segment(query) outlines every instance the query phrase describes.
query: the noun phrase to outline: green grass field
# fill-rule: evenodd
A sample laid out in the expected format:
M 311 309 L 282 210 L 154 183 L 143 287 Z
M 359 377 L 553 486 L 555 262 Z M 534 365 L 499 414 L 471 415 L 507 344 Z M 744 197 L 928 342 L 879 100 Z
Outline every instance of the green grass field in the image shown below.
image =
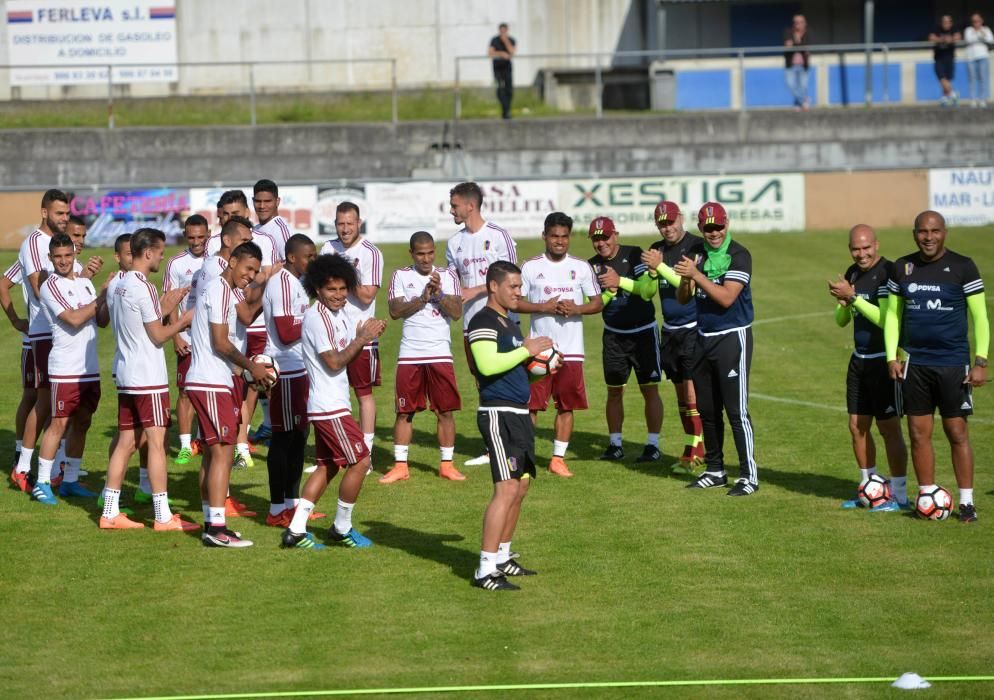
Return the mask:
M 994 386 L 978 390 L 971 430 L 977 462 L 976 497 L 980 523 L 926 523 L 904 515 L 841 511 L 838 503 L 852 494 L 856 478 L 844 408 L 844 380 L 852 333 L 834 326 L 825 281 L 848 266 L 845 232 L 740 236 L 753 255 L 756 318 L 751 404 L 762 490 L 751 498 L 731 499 L 716 491 L 690 492 L 661 465 L 634 464 L 645 434 L 638 391 L 629 386 L 623 465 L 595 461 L 606 442 L 598 317 L 586 320 L 588 412 L 579 413 L 567 460 L 577 477 L 567 481 L 540 474 L 526 502 L 514 547 L 540 576 L 523 581 L 520 593 L 495 595 L 469 587 L 478 556 L 481 514 L 492 490 L 487 467 L 468 467 L 466 483 L 442 482 L 434 476 L 438 456 L 431 415 L 416 418 L 411 481 L 384 487 L 369 479 L 355 512 L 355 525 L 377 543 L 371 550 L 284 551 L 277 548 L 279 531 L 250 520 L 237 526 L 257 546 L 241 552 L 204 549 L 194 535 L 99 531 L 95 503 L 64 502 L 46 509 L 9 487 L 0 492 L 0 594 L 5 605 L 0 632 L 0 697 L 104 697 L 521 683 L 777 678 L 896 677 L 908 670 L 929 677 L 991 674 L 994 619 L 990 600 L 994 569 L 994 410 Z M 869 697 L 897 695 L 886 683 L 871 684 L 546 690 L 514 692 L 513 697 Z M 90 486 L 99 488 L 117 412 L 108 370 L 113 335 L 101 334 L 104 392 L 84 459 Z M 19 397 L 19 338 L 10 330 L 2 334 L 0 462 L 9 465 L 13 447 L 13 416 Z M 382 472 L 392 464 L 392 370 L 401 328 L 394 322 L 382 339 L 384 386 L 377 392 L 379 411 L 374 465 Z M 462 361 L 456 364 L 466 408 L 458 414 L 457 460 L 480 453 L 473 385 Z M 994 276 L 994 228 L 953 230 L 948 246 L 975 258 L 982 271 Z M 200 520 L 195 464 L 171 470 L 170 489 L 176 510 Z M 263 458 L 255 468 L 234 475 L 232 493 L 264 515 L 268 498 Z M 666 384 L 663 447 L 668 464 L 683 448 L 672 388 Z M 994 683 L 937 683 L 928 697 L 991 697 Z M 909 231 L 882 233 L 882 251 L 892 259 L 913 249 Z M 939 482 L 956 494 L 946 444 L 937 437 Z M 551 453 L 551 414 L 541 417 L 536 447 L 543 462 Z M 384 245 L 387 273 L 408 262 L 404 245 Z M 541 241 L 521 241 L 521 259 L 541 251 Z M 574 238 L 573 254 L 589 256 L 587 240 Z M 151 507 L 138 507 L 135 517 L 151 523 Z M 318 509 L 334 512 L 332 490 Z M 131 470 L 124 497 L 136 486 L 137 470 Z M 377 312 L 386 316 L 384 291 Z

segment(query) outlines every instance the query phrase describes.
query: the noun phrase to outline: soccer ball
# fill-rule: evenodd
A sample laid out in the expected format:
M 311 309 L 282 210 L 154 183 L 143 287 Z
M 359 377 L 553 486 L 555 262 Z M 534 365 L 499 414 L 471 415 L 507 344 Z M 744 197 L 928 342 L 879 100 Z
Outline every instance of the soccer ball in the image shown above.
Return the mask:
M 535 377 L 541 377 L 554 374 L 558 371 L 563 361 L 563 356 L 556 346 L 541 352 L 536 355 L 529 358 L 526 364 L 526 368 L 531 375 Z
M 916 513 L 921 518 L 931 520 L 944 520 L 949 517 L 952 507 L 952 496 L 946 489 L 936 485 L 930 491 L 919 492 L 916 501 Z
M 257 391 L 262 392 L 268 391 L 278 380 L 280 370 L 278 364 L 275 359 L 267 355 L 259 354 L 251 358 L 251 362 L 262 364 L 268 368 L 269 380 L 261 385 L 253 382 L 252 374 L 247 370 L 242 370 L 242 377 L 251 387 Z
M 872 474 L 864 481 L 859 485 L 858 492 L 859 501 L 866 507 L 872 508 L 886 503 L 891 497 L 891 491 L 889 483 L 886 479 L 878 474 Z

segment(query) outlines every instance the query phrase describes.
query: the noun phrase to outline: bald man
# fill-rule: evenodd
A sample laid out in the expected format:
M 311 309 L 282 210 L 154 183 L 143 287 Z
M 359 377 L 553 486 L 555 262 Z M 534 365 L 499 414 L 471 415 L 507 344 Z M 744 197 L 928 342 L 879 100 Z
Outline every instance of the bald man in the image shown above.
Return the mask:
M 891 377 L 900 382 L 907 416 L 913 464 L 921 493 L 935 489 L 935 455 L 931 440 L 936 408 L 940 414 L 944 433 L 950 444 L 953 468 L 959 489 L 959 517 L 962 522 L 976 522 L 977 514 L 973 499 L 974 460 L 967 427 L 967 417 L 973 413 L 972 389 L 986 384 L 990 330 L 982 278 L 973 260 L 945 248 L 947 233 L 945 219 L 936 211 L 924 211 L 915 218 L 913 234 L 918 251 L 897 260 L 888 284 L 890 295 L 885 322 L 885 349 Z M 967 315 L 973 322 L 975 360 L 971 368 Z M 904 362 L 898 361 L 896 353 L 899 340 L 906 357 Z
M 859 224 L 850 229 L 848 246 L 853 263 L 837 280 L 828 284 L 830 293 L 837 301 L 835 320 L 841 328 L 853 324 L 854 351 L 850 359 L 847 375 L 847 405 L 853 450 L 860 473 L 860 486 L 876 473 L 876 447 L 871 431 L 874 420 L 884 441 L 890 475 L 892 498 L 886 503 L 870 508 L 870 512 L 893 512 L 908 507 L 906 486 L 907 452 L 900 424 L 900 402 L 895 382 L 890 376 L 886 358 L 883 329 L 889 294 L 888 281 L 892 274 L 893 264 L 879 255 L 879 244 L 874 230 L 869 225 Z M 855 498 L 843 502 L 842 507 L 848 509 L 861 507 L 860 499 Z

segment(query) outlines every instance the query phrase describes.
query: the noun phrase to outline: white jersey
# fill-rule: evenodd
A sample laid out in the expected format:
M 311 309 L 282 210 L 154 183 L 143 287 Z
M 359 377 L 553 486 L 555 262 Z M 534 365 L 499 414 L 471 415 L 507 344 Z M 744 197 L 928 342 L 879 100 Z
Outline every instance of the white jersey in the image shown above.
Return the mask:
M 118 270 L 111 278 L 107 285 L 106 299 L 109 309 L 111 301 L 116 293 L 116 289 L 124 278 L 126 274 L 124 270 Z M 117 375 L 117 369 L 120 359 L 120 348 L 115 343 L 115 350 L 112 362 L 112 376 L 116 385 Z
M 417 312 L 403 320 L 398 364 L 422 364 L 443 362 L 452 363 L 450 318 L 445 315 L 439 304 L 430 302 Z M 421 275 L 411 266 L 396 270 L 392 275 L 388 293 L 390 299 L 400 299 L 407 301 L 420 297 L 430 279 L 430 275 Z M 433 267 L 440 279 L 442 293 L 447 296 L 461 297 L 461 287 L 454 271 L 448 268 Z
M 97 352 L 97 325 L 94 317 L 78 328 L 59 319 L 59 315 L 66 311 L 82 308 L 96 301 L 97 295 L 90 280 L 80 277 L 69 278 L 52 273 L 40 287 L 40 300 L 51 325 L 53 345 L 48 364 L 48 374 L 52 383 L 92 382 L 100 380 Z
M 488 268 L 494 261 L 501 260 L 516 263 L 516 245 L 506 230 L 490 222 L 485 222 L 478 232 L 471 232 L 464 226 L 447 242 L 446 251 L 447 266 L 455 270 L 463 289 L 484 285 Z M 465 303 L 463 313 L 463 327 L 465 332 L 471 320 L 487 303 L 487 293 Z M 517 317 L 512 314 L 511 319 Z
M 47 316 L 42 310 L 41 303 L 28 280 L 32 274 L 39 272 L 53 273 L 54 267 L 49 257 L 49 244 L 51 240 L 51 236 L 37 228 L 24 240 L 20 248 L 18 259 L 22 269 L 24 292 L 27 304 L 29 327 L 28 335 L 31 341 L 48 339 L 52 337 L 50 324 Z
M 186 298 L 186 309 L 196 308 L 198 298 L 202 289 L 206 288 L 206 284 L 211 280 L 220 277 L 221 273 L 228 267 L 228 263 L 225 259 L 215 255 L 205 256 L 200 268 L 193 276 L 190 283 L 191 289 Z
M 278 248 L 279 260 L 285 259 L 285 246 L 287 241 L 294 234 L 288 222 L 282 217 L 277 215 L 264 224 L 257 224 L 253 231 L 258 231 L 268 235 L 273 239 Z
M 192 287 L 193 278 L 203 265 L 207 255 L 194 256 L 188 248 L 168 259 L 163 277 L 163 293 L 179 288 Z M 189 343 L 190 337 L 188 330 L 180 331 L 179 336 Z M 176 308 L 186 308 L 187 298 L 185 297 Z
M 346 367 L 334 372 L 327 367 L 320 355 L 331 348 L 341 353 L 352 341 L 354 328 L 350 324 L 344 310 L 332 312 L 319 302 L 307 310 L 304 316 L 301 345 L 310 385 L 307 410 L 309 420 L 325 420 L 351 415 L 350 391 Z
M 191 330 L 191 338 L 192 354 L 191 365 L 186 377 L 186 386 L 187 390 L 212 391 L 228 391 L 233 387 L 232 368 L 229 361 L 215 351 L 212 341 L 211 324 L 226 324 L 228 328 L 228 339 L 238 349 L 240 344 L 236 334 L 236 305 L 238 300 L 228 281 L 220 276 L 208 281 L 198 297 Z
M 23 280 L 22 268 L 20 262 L 15 262 L 4 272 L 3 277 L 7 279 L 12 285 L 22 285 L 22 293 L 26 309 L 28 303 L 27 296 L 27 292 L 22 284 Z M 22 334 L 22 348 L 30 349 L 31 345 L 28 334 Z
M 584 260 L 568 255 L 561 261 L 552 261 L 544 254 L 527 260 L 521 267 L 522 288 L 521 293 L 529 302 L 539 304 L 556 297 L 562 300 L 569 300 L 578 305 L 584 304 L 584 298 L 592 298 L 602 293 L 589 263 Z M 555 342 L 567 361 L 583 361 L 584 349 L 582 317 L 578 315 L 567 317 L 554 314 L 535 313 L 531 315 L 529 337 L 549 337 Z
M 141 272 L 129 271 L 115 287 L 113 297 L 109 298 L 110 318 L 116 337 L 119 356 L 116 369 L 117 384 L 119 393 L 132 394 L 154 394 L 168 391 L 168 378 L 164 353 L 161 347 L 156 346 L 148 336 L 145 323 L 162 321 L 158 295 L 155 288 Z
M 376 246 L 361 238 L 347 250 L 339 240 L 329 241 L 322 247 L 321 254 L 337 254 L 348 260 L 356 269 L 359 285 L 382 286 L 383 264 L 383 257 L 381 252 Z M 364 304 L 350 294 L 344 310 L 349 319 L 352 328 L 356 328 L 361 321 L 375 317 L 375 298 L 368 304 Z M 378 340 L 375 340 L 365 348 L 374 348 L 378 346 Z
M 282 246 L 278 246 L 276 241 L 268 234 L 254 227 L 252 234 L 252 242 L 258 245 L 261 251 L 262 256 L 261 267 L 266 267 L 270 266 L 276 262 L 283 260 L 282 250 Z M 208 238 L 206 245 L 205 252 L 206 256 L 215 256 L 222 247 L 221 235 L 219 233 Z
M 299 279 L 283 267 L 268 280 L 263 297 L 263 312 L 268 338 L 265 352 L 276 360 L 280 368 L 281 377 L 291 378 L 305 375 L 305 369 L 300 339 L 288 344 L 281 342 L 277 327 L 277 318 L 285 318 L 292 319 L 293 326 L 302 327 L 304 315 L 310 305 L 310 301 Z

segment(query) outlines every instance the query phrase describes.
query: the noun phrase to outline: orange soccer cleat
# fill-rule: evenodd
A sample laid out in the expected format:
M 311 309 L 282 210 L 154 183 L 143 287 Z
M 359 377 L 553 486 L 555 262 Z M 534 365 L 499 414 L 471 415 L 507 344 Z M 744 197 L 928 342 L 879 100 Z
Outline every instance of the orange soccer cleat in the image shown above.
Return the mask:
M 378 479 L 378 482 L 382 484 L 388 484 L 409 479 L 409 470 L 407 462 L 396 462 L 393 468 L 392 468 L 384 475 Z
M 187 532 L 200 530 L 200 526 L 194 523 L 182 520 L 178 513 L 174 513 L 169 521 L 162 523 L 155 521 L 153 528 L 155 532 L 170 531 L 183 531 Z
M 125 513 L 120 513 L 113 518 L 101 517 L 99 523 L 100 529 L 144 529 L 144 524 L 129 519 Z
M 30 493 L 31 489 L 31 486 L 28 479 L 29 475 L 29 472 L 17 472 L 15 468 L 10 475 L 10 480 L 21 492 Z
M 247 506 L 238 501 L 234 497 L 228 496 L 225 501 L 225 517 L 254 517 L 257 513 L 254 511 L 249 510 Z
M 268 526 L 275 527 L 288 528 L 292 518 L 293 510 L 292 508 L 286 508 L 275 515 L 271 514 L 267 515 L 265 524 Z
M 466 480 L 465 475 L 461 474 L 454 466 L 452 461 L 444 461 L 440 463 L 439 472 L 439 477 L 445 479 L 455 481 L 461 481 Z
M 569 469 L 563 458 L 558 456 L 553 456 L 549 465 L 549 472 L 558 476 L 566 478 L 573 477 L 574 475 Z

